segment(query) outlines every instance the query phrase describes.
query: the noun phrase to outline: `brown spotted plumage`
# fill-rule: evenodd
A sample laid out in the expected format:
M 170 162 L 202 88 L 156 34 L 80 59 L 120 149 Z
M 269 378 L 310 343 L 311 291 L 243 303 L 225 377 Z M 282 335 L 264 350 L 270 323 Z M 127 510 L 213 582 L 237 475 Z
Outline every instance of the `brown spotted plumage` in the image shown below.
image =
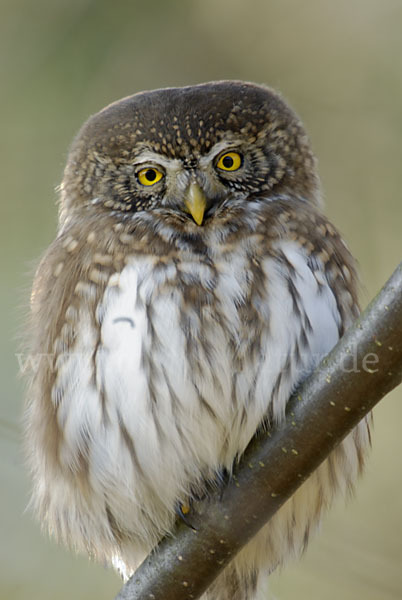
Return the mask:
M 290 393 L 332 347 L 358 313 L 357 284 L 354 261 L 334 226 L 322 214 L 315 160 L 301 122 L 278 94 L 265 87 L 237 82 L 218 82 L 197 86 L 140 93 L 112 104 L 88 120 L 72 145 L 61 190 L 59 231 L 37 270 L 32 295 L 31 352 L 42 357 L 31 380 L 27 413 L 27 442 L 34 482 L 33 507 L 57 539 L 100 560 L 113 562 L 127 577 L 173 524 L 178 503 L 187 503 L 195 489 L 198 493 L 225 468 L 229 471 L 260 425 L 281 422 Z M 370 439 L 366 421 L 356 428 L 237 557 L 203 597 L 207 600 L 258 600 L 266 597 L 266 575 L 292 555 L 299 555 L 335 494 L 351 489 L 362 467 Z

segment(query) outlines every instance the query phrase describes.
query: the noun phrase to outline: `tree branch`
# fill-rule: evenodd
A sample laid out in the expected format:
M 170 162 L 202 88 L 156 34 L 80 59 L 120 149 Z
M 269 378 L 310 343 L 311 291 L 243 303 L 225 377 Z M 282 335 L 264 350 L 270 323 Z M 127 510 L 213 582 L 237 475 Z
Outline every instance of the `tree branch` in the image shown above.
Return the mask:
M 164 538 L 117 595 L 116 600 L 194 600 L 201 595 L 241 548 L 249 541 L 351 430 L 375 405 L 384 396 L 402 381 L 402 262 L 392 276 L 369 306 L 310 377 L 302 385 L 288 403 L 286 422 L 281 427 L 255 437 L 250 444 L 224 493 L 214 492 L 206 499 L 195 504 L 190 518 L 197 531 L 177 522 L 172 535 Z

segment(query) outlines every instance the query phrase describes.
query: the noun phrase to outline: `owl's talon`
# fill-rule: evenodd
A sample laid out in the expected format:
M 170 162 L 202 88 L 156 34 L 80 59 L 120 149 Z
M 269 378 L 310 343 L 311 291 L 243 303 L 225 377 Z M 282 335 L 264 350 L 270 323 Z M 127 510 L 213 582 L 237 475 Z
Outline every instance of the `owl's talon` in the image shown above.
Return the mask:
M 180 520 L 184 522 L 184 524 L 195 531 L 197 531 L 197 529 L 193 524 L 189 518 L 188 515 L 192 514 L 191 513 L 191 504 L 185 504 L 178 501 L 176 504 L 175 511 Z
M 232 473 L 225 468 L 222 468 L 217 474 L 216 481 L 217 481 L 218 489 L 220 490 L 220 494 L 219 498 L 222 502 L 224 493 L 227 487 L 231 481 L 232 479 Z
M 191 497 L 196 501 L 202 501 L 209 496 L 215 492 L 219 491 L 219 499 L 222 500 L 224 492 L 226 488 L 232 479 L 232 472 L 223 467 L 217 471 L 214 478 L 204 481 L 203 485 L 197 487 L 191 488 Z

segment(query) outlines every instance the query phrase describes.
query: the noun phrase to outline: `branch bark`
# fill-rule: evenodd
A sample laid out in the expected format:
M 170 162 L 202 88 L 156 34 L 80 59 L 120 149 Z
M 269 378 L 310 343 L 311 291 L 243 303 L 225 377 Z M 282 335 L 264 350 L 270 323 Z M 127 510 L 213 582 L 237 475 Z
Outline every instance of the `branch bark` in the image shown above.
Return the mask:
M 191 519 L 196 531 L 178 522 L 172 535 L 164 538 L 117 595 L 116 600 L 194 600 L 201 595 L 241 548 L 248 542 L 351 430 L 375 405 L 384 396 L 402 381 L 402 262 L 379 293 L 335 347 L 289 401 L 286 422 L 279 428 L 255 437 L 251 442 L 224 493 L 215 492 L 192 508 Z

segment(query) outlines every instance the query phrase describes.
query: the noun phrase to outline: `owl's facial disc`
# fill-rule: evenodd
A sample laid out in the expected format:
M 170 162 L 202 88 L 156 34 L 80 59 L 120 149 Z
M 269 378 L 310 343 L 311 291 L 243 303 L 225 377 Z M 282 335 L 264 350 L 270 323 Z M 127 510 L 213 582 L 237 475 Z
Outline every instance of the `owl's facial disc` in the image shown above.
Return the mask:
M 152 195 L 156 202 L 155 207 L 162 206 L 189 215 L 199 227 L 203 224 L 206 212 L 218 204 L 234 191 L 230 189 L 229 184 L 236 177 L 241 177 L 244 160 L 242 152 L 233 140 L 229 143 L 225 141 L 220 141 L 205 155 L 191 154 L 188 159 L 169 158 L 147 148 L 138 154 L 133 164 L 137 185 L 137 192 L 142 196 Z

